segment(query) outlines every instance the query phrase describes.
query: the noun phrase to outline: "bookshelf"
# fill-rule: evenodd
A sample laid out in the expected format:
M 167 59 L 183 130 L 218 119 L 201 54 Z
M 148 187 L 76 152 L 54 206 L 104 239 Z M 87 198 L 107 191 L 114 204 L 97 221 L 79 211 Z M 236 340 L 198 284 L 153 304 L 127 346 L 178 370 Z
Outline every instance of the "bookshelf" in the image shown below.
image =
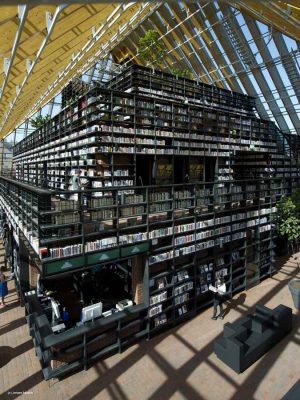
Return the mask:
M 149 337 L 159 331 L 192 316 L 211 303 L 211 294 L 207 287 L 221 274 L 225 279 L 228 298 L 274 273 L 274 252 L 276 235 L 272 221 L 277 202 L 299 185 L 299 173 L 298 160 L 281 144 L 274 123 L 256 118 L 253 98 L 186 79 L 136 66 L 132 66 L 113 79 L 107 86 L 88 89 L 49 121 L 15 146 L 13 162 L 16 175 L 14 180 L 0 177 L 0 202 L 14 230 L 21 230 L 36 254 L 39 269 L 44 277 L 58 278 L 61 273 L 71 273 L 140 256 L 144 275 L 143 287 L 144 301 L 147 308 L 147 333 Z M 81 178 L 89 183 L 77 191 L 72 191 L 72 178 L 79 169 Z

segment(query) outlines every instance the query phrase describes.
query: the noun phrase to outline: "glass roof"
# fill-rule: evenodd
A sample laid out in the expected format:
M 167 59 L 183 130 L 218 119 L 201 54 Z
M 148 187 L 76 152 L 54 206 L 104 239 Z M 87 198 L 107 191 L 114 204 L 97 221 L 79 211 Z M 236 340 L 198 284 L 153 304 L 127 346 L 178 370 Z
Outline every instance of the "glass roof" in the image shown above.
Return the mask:
M 112 42 L 109 52 L 105 52 L 105 57 L 101 57 L 101 51 L 94 52 L 88 63 L 73 63 L 77 76 L 84 72 L 82 79 L 88 83 L 95 79 L 107 81 L 112 73 L 116 73 L 118 69 L 117 64 L 130 60 L 143 64 L 138 53 L 138 40 L 148 29 L 155 29 L 159 34 L 159 39 L 166 45 L 167 55 L 161 68 L 169 72 L 173 67 L 191 70 L 195 79 L 256 97 L 257 110 L 260 117 L 273 120 L 284 133 L 300 134 L 300 75 L 300 47 L 299 43 L 300 33 L 299 10 L 282 2 L 274 2 L 274 7 L 269 7 L 267 3 L 248 1 L 200 1 L 181 1 L 175 2 L 152 3 L 152 8 L 146 8 L 148 3 L 140 3 L 140 8 L 135 8 L 131 18 L 124 26 L 127 31 L 120 36 L 120 25 L 118 25 L 119 33 L 111 36 Z M 38 112 L 54 115 L 60 110 L 60 97 L 56 96 L 46 107 L 42 107 L 51 97 L 59 92 L 72 76 L 64 80 L 61 72 L 47 92 L 47 96 L 43 95 L 31 109 L 32 114 Z M 10 130 L 17 140 L 28 133 L 31 129 L 30 124 L 25 122 L 16 131 Z M 68 14 L 68 8 L 64 11 Z M 98 58 L 98 64 L 94 65 Z

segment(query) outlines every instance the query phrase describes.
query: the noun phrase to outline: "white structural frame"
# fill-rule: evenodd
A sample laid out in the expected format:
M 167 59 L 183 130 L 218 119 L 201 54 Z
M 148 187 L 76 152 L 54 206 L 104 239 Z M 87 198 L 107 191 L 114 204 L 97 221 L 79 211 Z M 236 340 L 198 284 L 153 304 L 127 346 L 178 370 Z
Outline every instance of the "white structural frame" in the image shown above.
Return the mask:
M 29 8 L 27 5 L 19 5 L 18 10 L 19 26 L 18 26 L 10 57 L 9 59 L 5 58 L 4 61 L 4 77 L 5 75 L 4 81 L 2 87 L 0 91 L 0 103 L 4 95 L 7 84 L 9 80 L 9 77 L 12 66 L 14 62 L 20 41 L 23 30 L 26 20 L 28 14 Z M 20 88 L 17 87 L 16 91 L 17 96 Z
M 62 4 L 57 7 L 57 8 L 55 12 L 51 21 L 47 27 L 47 33 L 37 53 L 36 58 L 30 63 L 30 67 L 27 63 L 28 71 L 27 69 L 27 74 L 24 79 L 12 103 L 11 103 L 9 111 L 7 113 L 5 118 L 0 127 L 0 129 L 4 126 L 16 103 L 21 93 L 23 88 L 26 84 L 28 80 L 28 79 L 32 73 L 34 68 L 36 65 L 52 34 L 55 26 L 58 20 L 60 15 L 67 5 L 66 4 Z

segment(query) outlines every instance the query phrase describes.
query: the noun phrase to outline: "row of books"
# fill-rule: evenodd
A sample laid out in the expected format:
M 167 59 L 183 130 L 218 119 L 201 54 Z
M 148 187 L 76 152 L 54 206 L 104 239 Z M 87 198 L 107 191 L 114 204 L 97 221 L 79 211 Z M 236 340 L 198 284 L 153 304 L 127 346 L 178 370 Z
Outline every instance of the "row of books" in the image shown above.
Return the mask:
M 268 225 L 260 226 L 259 228 L 259 232 L 266 232 L 271 230 L 272 229 L 272 225 L 270 224 L 266 224 Z
M 123 203 L 126 204 L 133 204 L 140 203 L 144 201 L 144 199 L 143 195 L 125 195 L 123 199 Z
M 218 246 L 222 246 L 227 243 L 231 241 L 242 239 L 246 237 L 246 232 L 238 232 L 231 235 L 228 235 L 214 239 L 204 241 L 191 246 L 183 247 L 179 249 L 172 250 L 162 253 L 155 255 L 149 256 L 149 265 L 155 264 L 161 262 L 181 256 L 187 254 L 206 249 L 211 247 Z
M 167 211 L 171 210 L 171 204 L 169 203 L 161 203 L 159 204 L 150 204 L 149 209 L 150 213 L 160 212 Z
M 106 153 L 112 153 L 121 154 L 126 153 L 135 154 L 147 154 L 170 155 L 177 155 L 175 154 L 194 156 L 204 156 L 206 155 L 218 157 L 226 157 L 234 150 L 242 150 L 237 146 L 234 148 L 231 146 L 226 147 L 227 152 L 217 151 L 212 151 L 210 146 L 204 151 L 198 151 L 177 149 L 167 148 L 163 149 L 157 148 L 144 148 L 136 147 L 108 146 L 99 146 L 99 152 Z M 258 151 L 268 152 L 268 149 L 259 148 Z M 244 150 L 250 151 L 248 147 Z M 225 150 L 225 148 L 222 149 Z
M 174 199 L 181 199 L 188 198 L 192 196 L 190 191 L 186 190 L 182 190 L 184 191 L 174 191 Z
M 171 227 L 162 228 L 155 230 L 149 232 L 149 238 L 151 239 L 164 236 L 169 235 L 191 231 L 201 229 L 206 227 L 220 224 L 229 222 L 231 221 L 230 216 L 226 216 L 219 218 L 206 220 L 193 223 L 178 225 Z
M 174 203 L 174 209 L 179 208 L 188 208 L 193 206 L 192 200 L 175 200 Z
M 105 238 L 90 242 L 87 242 L 85 245 L 85 251 L 87 252 L 105 249 L 115 247 L 117 246 L 117 237 L 107 237 L 109 238 Z
M 235 224 L 231 226 L 226 226 L 212 230 L 190 235 L 182 236 L 175 239 L 175 245 L 179 245 L 190 242 L 206 239 L 213 236 L 240 229 L 245 227 L 258 226 L 262 224 L 266 224 L 269 220 L 266 218 L 262 218 L 255 220 L 251 220 L 243 223 L 243 227 L 241 224 Z M 117 246 L 117 240 L 116 236 L 111 238 L 107 238 L 93 242 L 87 242 L 85 249 L 87 251 L 93 251 L 109 247 Z M 129 243 L 133 243 L 148 239 L 147 232 L 138 232 L 140 233 L 120 236 L 119 241 L 120 244 Z M 98 218 L 103 219 L 107 215 L 108 218 L 112 217 L 111 210 L 102 210 L 93 215 L 94 220 Z M 79 215 L 75 213 L 76 217 L 71 214 L 69 219 L 65 219 L 66 215 L 62 216 L 58 223 L 68 223 L 79 221 Z M 191 247 L 179 249 L 180 253 L 184 254 L 196 251 L 195 245 Z M 232 235 L 232 241 L 246 236 L 244 232 L 240 232 Z M 272 229 L 269 223 L 268 225 L 259 227 L 259 231 L 262 232 Z M 66 250 L 62 250 L 67 255 L 72 255 L 72 247 L 66 245 Z M 157 230 L 149 233 L 149 237 L 153 238 L 153 234 L 157 234 Z M 171 230 L 169 227 L 166 233 L 171 234 Z M 103 213 L 109 213 L 104 215 Z
M 56 212 L 57 211 L 74 210 L 78 209 L 79 204 L 78 201 L 70 200 L 64 200 L 58 199 L 52 202 L 52 206 Z
M 211 231 L 200 232 L 195 235 L 195 234 L 188 235 L 184 236 L 176 237 L 174 241 L 174 245 L 179 245 L 191 242 L 205 239 L 210 237 L 214 235 L 214 232 L 217 230 L 209 230 Z M 228 227 L 229 229 L 231 228 L 229 227 Z
M 94 143 L 97 141 L 97 137 L 96 136 L 92 136 L 90 137 L 82 138 L 78 141 L 73 142 L 69 143 L 68 142 L 67 148 L 70 149 L 75 147 L 82 146 Z
M 99 220 L 113 218 L 115 214 L 114 211 L 115 210 L 105 209 L 103 210 L 95 211 L 91 211 L 91 220 Z
M 212 272 L 214 268 L 214 264 L 211 262 L 211 263 L 199 265 L 198 268 L 200 273 L 202 274 L 210 272 Z
M 119 243 L 122 244 L 130 244 L 141 241 L 147 240 L 148 237 L 147 232 L 138 232 L 140 233 L 132 234 L 120 235 L 119 239 Z
M 89 205 L 91 208 L 95 208 L 102 207 L 110 206 L 114 205 L 114 198 L 113 198 L 109 196 L 104 196 L 100 198 L 92 198 L 87 201 L 89 201 Z
M 82 244 L 76 244 L 72 245 L 69 245 L 64 247 L 52 248 L 49 249 L 45 247 L 39 249 L 39 254 L 41 259 L 48 258 L 57 258 L 70 256 L 78 254 L 81 254 L 83 248 Z
M 180 295 L 176 297 L 175 296 L 174 303 L 176 305 L 177 305 L 187 302 L 189 299 L 189 293 L 185 293 L 181 295 Z
M 163 308 L 162 304 L 158 304 L 158 305 L 149 309 L 148 316 L 151 317 L 152 317 L 162 312 Z
M 79 213 L 66 213 L 62 214 L 54 216 L 54 224 L 58 225 L 63 224 L 70 224 L 80 222 L 80 217 Z
M 104 142 L 115 143 L 119 143 L 138 144 L 143 144 L 154 145 L 154 146 L 158 145 L 165 146 L 166 143 L 165 140 L 149 139 L 134 138 L 122 137 L 117 137 L 107 136 L 108 135 L 101 137 L 101 141 Z
M 154 318 L 154 326 L 157 327 L 163 325 L 167 323 L 167 317 L 165 313 L 161 313 L 158 317 Z
M 187 101 L 192 104 L 207 105 L 209 105 L 214 106 L 219 108 L 220 104 L 212 102 L 212 99 L 206 98 L 206 100 L 201 98 L 197 99 L 194 96 L 192 97 L 184 95 L 180 95 L 172 93 L 172 98 L 179 100 L 184 102 Z M 164 98 L 168 100 L 170 99 L 170 95 L 167 91 L 157 90 L 139 86 L 138 89 L 141 92 L 147 93 L 148 96 L 159 97 Z M 242 113 L 247 112 L 240 108 L 236 108 L 231 105 L 229 107 L 231 111 L 236 111 L 234 112 Z
M 124 207 L 120 208 L 120 216 L 122 217 L 126 217 L 138 215 L 143 215 L 141 214 L 145 213 L 145 207 L 143 206 L 134 206 L 130 207 Z
M 191 281 L 187 282 L 186 282 L 180 285 L 175 287 L 173 291 L 173 293 L 175 296 L 183 293 L 192 289 L 193 289 L 193 282 Z
M 167 300 L 167 291 L 163 291 L 156 295 L 152 296 L 150 296 L 150 305 L 152 305 L 163 302 L 163 301 Z
M 13 158 L 19 159 L 17 158 L 24 155 L 37 154 L 48 154 L 54 151 L 58 151 L 62 149 L 66 149 L 66 145 L 64 143 L 68 142 L 86 135 L 87 133 L 98 132 L 99 128 L 98 124 L 90 127 L 85 128 L 78 131 L 73 128 L 72 133 L 68 132 L 65 136 L 60 137 L 60 138 L 43 144 L 27 151 L 23 152 L 19 155 L 18 155 Z
M 132 186 L 134 185 L 134 181 L 131 179 L 121 179 L 123 180 L 117 179 L 112 180 L 108 180 L 98 181 L 94 180 L 92 183 L 92 188 L 110 187 L 117 186 Z

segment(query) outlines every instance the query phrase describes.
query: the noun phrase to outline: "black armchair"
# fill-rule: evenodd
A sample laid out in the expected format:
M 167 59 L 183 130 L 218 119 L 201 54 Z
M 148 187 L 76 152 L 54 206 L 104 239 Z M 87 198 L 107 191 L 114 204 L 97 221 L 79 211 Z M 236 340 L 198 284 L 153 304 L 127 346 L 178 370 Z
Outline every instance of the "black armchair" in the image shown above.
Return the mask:
M 214 351 L 219 358 L 238 373 L 242 372 L 250 366 L 272 347 L 291 331 L 292 327 L 292 310 L 288 307 L 281 305 L 277 306 L 273 311 L 264 306 L 257 305 L 255 314 L 242 318 L 234 323 L 225 323 L 224 328 L 223 336 L 214 342 Z

